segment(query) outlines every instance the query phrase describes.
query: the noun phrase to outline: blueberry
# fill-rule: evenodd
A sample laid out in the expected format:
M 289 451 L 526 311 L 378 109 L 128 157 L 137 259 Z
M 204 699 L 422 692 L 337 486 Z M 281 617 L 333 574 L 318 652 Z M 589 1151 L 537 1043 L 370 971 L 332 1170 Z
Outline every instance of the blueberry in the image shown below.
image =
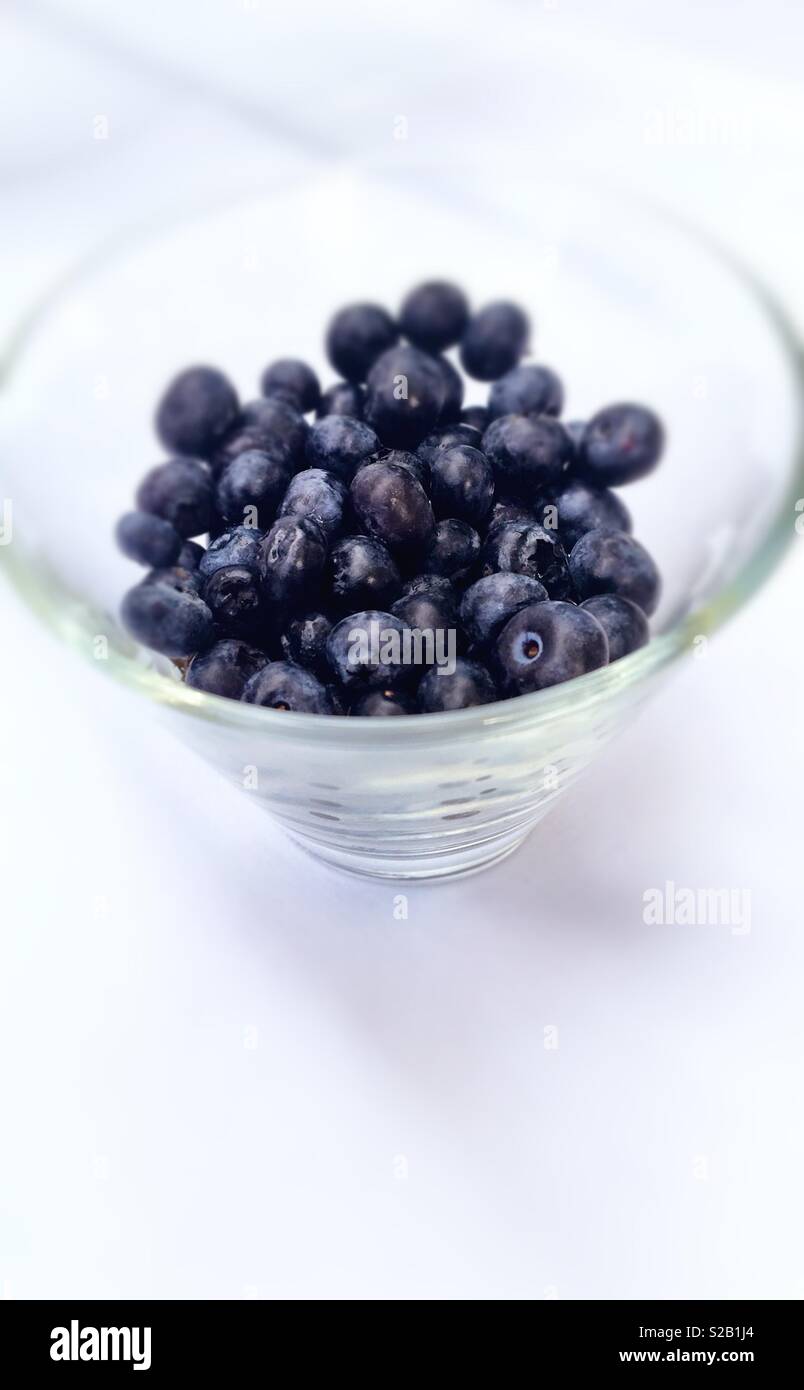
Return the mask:
M 611 529 L 600 528 L 588 532 L 577 542 L 569 557 L 570 572 L 580 597 L 584 599 L 600 594 L 615 593 L 634 602 L 650 617 L 658 604 L 661 582 L 657 567 L 651 556 L 637 540 L 625 532 Z
M 422 593 L 431 593 L 450 603 L 454 607 L 456 600 L 456 592 L 452 581 L 444 575 L 425 573 L 412 578 L 405 582 L 402 589 L 403 596 Z
M 480 649 L 490 646 L 510 618 L 522 608 L 547 599 L 547 591 L 539 581 L 527 575 L 510 572 L 500 572 L 483 577 L 470 586 L 463 595 L 460 607 L 460 618 L 469 640 Z
M 298 515 L 310 517 L 320 525 L 330 543 L 337 538 L 343 527 L 344 513 L 349 493 L 343 482 L 333 473 L 319 468 L 309 468 L 295 475 L 291 480 L 278 511 L 278 517 Z
M 248 680 L 241 697 L 243 702 L 285 711 L 319 714 L 331 714 L 335 712 L 331 695 L 324 685 L 309 671 L 285 661 L 270 662 Z
M 444 449 L 438 452 L 433 460 L 431 492 L 433 507 L 436 517 L 461 519 L 476 527 L 482 524 L 492 506 L 495 485 L 492 467 L 485 455 L 477 448 L 463 444 Z
M 444 424 L 455 423 L 459 421 L 464 395 L 464 382 L 462 376 L 446 357 L 437 356 L 433 359 L 441 374 L 444 387 L 444 398 L 439 419 Z
M 519 307 L 505 300 L 488 305 L 472 318 L 462 338 L 460 354 L 463 367 L 470 376 L 483 381 L 495 380 L 511 370 L 527 350 L 530 331 L 529 319 Z
M 270 454 L 284 453 L 290 461 L 297 464 L 301 461 L 309 427 L 300 411 L 287 401 L 279 397 L 254 399 L 243 406 L 240 417 L 240 427 L 260 438 L 262 443 L 253 447 L 260 447 Z
M 514 522 L 536 522 L 538 518 L 533 508 L 527 508 L 521 504 L 508 501 L 501 501 L 495 503 L 489 515 L 488 522 L 488 531 L 489 537 L 494 528 Z
M 404 715 L 415 713 L 415 702 L 409 697 L 402 693 L 391 690 L 372 690 L 360 696 L 350 708 L 350 714 L 354 716 L 373 717 L 384 717 Z
M 616 404 L 602 410 L 590 419 L 583 433 L 578 450 L 577 472 L 586 480 L 599 486 L 615 486 L 636 480 L 647 474 L 656 466 L 664 447 L 664 430 L 658 417 L 649 409 L 635 404 Z
M 602 527 L 631 532 L 632 520 L 627 508 L 616 494 L 605 488 L 595 488 L 576 479 L 567 484 L 555 498 L 559 532 L 566 549 L 570 551 L 584 533 Z
M 437 524 L 432 542 L 424 558 L 424 567 L 429 573 L 443 575 L 459 585 L 467 581 L 479 558 L 481 551 L 480 536 L 467 522 L 454 518 L 447 518 Z
M 228 529 L 213 541 L 201 557 L 198 567 L 200 574 L 206 579 L 218 569 L 231 566 L 244 566 L 252 570 L 255 574 L 259 573 L 260 546 L 265 534 L 260 528 L 241 525 Z
M 403 346 L 389 349 L 374 363 L 369 374 L 365 418 L 373 426 L 383 443 L 394 447 L 415 448 L 438 423 L 446 398 L 446 388 L 443 372 L 436 361 L 415 347 Z
M 422 660 L 426 665 L 439 661 L 450 654 L 454 655 L 459 646 L 463 646 L 462 634 L 459 630 L 454 602 L 434 592 L 423 591 L 402 597 L 392 605 L 391 612 L 414 632 L 433 634 L 429 648 L 425 643 L 422 647 Z
M 461 421 L 446 425 L 441 425 L 420 443 L 415 454 L 431 467 L 436 456 L 441 450 L 463 444 L 478 448 L 481 444 L 481 434 L 471 426 Z
M 160 583 L 174 589 L 178 592 L 188 592 L 201 595 L 204 582 L 203 576 L 197 571 L 188 570 L 178 565 L 168 567 L 158 567 L 151 570 L 143 577 L 142 583 L 155 584 Z
M 201 596 L 213 615 L 219 632 L 235 637 L 255 636 L 264 621 L 264 609 L 259 577 L 251 569 L 241 566 L 220 567 L 205 581 Z
M 489 415 L 494 418 L 510 414 L 529 414 L 559 416 L 563 407 L 564 395 L 563 385 L 557 374 L 548 367 L 533 365 L 519 365 L 508 372 L 493 385 L 489 397 Z
M 471 405 L 462 409 L 460 416 L 460 421 L 479 431 L 481 435 L 485 432 L 491 420 L 487 407 L 476 405 Z
M 207 532 L 213 512 L 213 488 L 211 472 L 202 461 L 190 458 L 176 458 L 155 467 L 146 475 L 137 492 L 136 500 L 138 509 L 170 521 L 182 538 L 189 538 Z
M 609 646 L 609 661 L 613 662 L 648 643 L 650 635 L 648 619 L 642 609 L 630 600 L 612 592 L 595 596 L 584 601 L 580 607 L 593 614 L 606 633 Z
M 263 651 L 240 640 L 227 638 L 217 642 L 207 651 L 194 656 L 187 670 L 185 678 L 187 684 L 192 688 L 223 697 L 239 700 L 247 681 L 268 663 L 268 658 Z
M 316 421 L 310 428 L 305 454 L 307 466 L 333 472 L 346 484 L 350 483 L 357 468 L 379 450 L 380 445 L 375 431 L 367 424 L 347 416 L 333 414 Z
M 469 306 L 465 295 L 458 287 L 444 281 L 433 281 L 422 284 L 408 294 L 403 303 L 399 316 L 399 325 L 403 334 L 416 346 L 432 353 L 437 353 L 459 342 L 467 326 L 469 315 Z
M 168 449 L 184 455 L 206 455 L 234 421 L 238 411 L 238 400 L 233 387 L 224 375 L 214 367 L 198 366 L 183 371 L 169 385 L 162 398 L 156 412 L 155 426 L 159 438 Z
M 264 397 L 277 397 L 285 400 L 298 411 L 303 414 L 316 409 L 320 399 L 320 383 L 314 371 L 305 362 L 295 359 L 290 358 L 277 360 L 266 368 L 262 375 L 260 385 Z
M 182 547 L 182 538 L 170 521 L 142 511 L 132 511 L 122 516 L 118 522 L 115 533 L 119 548 L 128 558 L 140 564 L 152 567 L 169 567 L 176 561 Z
M 394 464 L 406 469 L 414 476 L 425 492 L 429 493 L 431 478 L 430 468 L 428 464 L 419 454 L 400 449 L 381 449 L 374 456 L 366 461 L 367 464 L 380 462 Z
M 387 605 L 399 595 L 401 584 L 399 572 L 388 550 L 380 541 L 364 536 L 351 536 L 341 540 L 333 547 L 330 558 L 331 591 L 334 603 L 340 612 L 364 610 L 367 604 Z
M 275 517 L 278 506 L 286 491 L 291 479 L 291 465 L 284 454 L 275 455 L 259 450 L 250 450 L 232 459 L 224 468 L 218 480 L 216 491 L 216 506 L 218 512 L 229 525 L 241 523 L 248 510 L 249 518 L 265 530 Z
M 350 382 L 338 381 L 322 393 L 316 412 L 318 419 L 328 415 L 343 415 L 358 419 L 363 419 L 365 391 L 362 386 Z
M 481 555 L 480 568 L 482 576 L 501 571 L 527 575 L 543 584 L 551 599 L 575 598 L 566 552 L 556 535 L 535 522 L 512 522 L 498 527 L 489 533 Z
M 191 572 L 198 570 L 202 559 L 206 553 L 204 547 L 192 541 L 184 541 L 176 561 L 177 566 Z
M 592 615 L 572 603 L 546 601 L 529 605 L 515 614 L 503 628 L 495 644 L 495 661 L 506 690 L 512 694 L 527 693 L 563 682 L 608 664 L 608 645 L 605 631 Z
M 495 419 L 483 436 L 482 449 L 494 467 L 499 487 L 506 492 L 525 501 L 531 501 L 541 491 L 558 483 L 571 456 L 571 444 L 561 424 L 552 418 L 545 416 L 538 417 L 511 414 Z
M 351 487 L 351 499 L 355 512 L 368 534 L 387 545 L 392 554 L 407 556 L 418 554 L 428 546 L 435 529 L 433 512 L 426 493 L 409 469 L 386 461 L 366 465 L 355 475 Z
M 210 610 L 189 581 L 192 577 L 185 571 L 156 571 L 124 596 L 121 611 L 123 624 L 137 641 L 171 658 L 186 658 L 208 646 L 214 638 L 214 621 Z
M 331 621 L 321 612 L 310 612 L 290 621 L 281 637 L 281 648 L 287 660 L 311 670 L 320 679 L 325 680 L 329 678 L 329 669 L 326 652 L 327 639 L 332 627 Z
M 340 374 L 350 382 L 363 382 L 369 370 L 380 355 L 398 341 L 397 327 L 385 310 L 374 304 L 362 303 L 343 308 L 332 319 L 326 335 L 326 352 L 331 363 Z
M 431 713 L 454 710 L 490 703 L 498 698 L 495 684 L 487 668 L 477 661 L 460 657 L 456 659 L 454 672 L 448 674 L 445 668 L 433 667 L 423 676 L 418 689 L 418 700 L 422 713 Z
M 284 517 L 275 522 L 262 541 L 260 547 L 260 574 L 264 596 L 278 615 L 296 612 L 314 602 L 324 572 L 327 556 L 327 545 L 324 532 L 313 519 L 298 517 Z
M 367 610 L 346 616 L 332 628 L 327 641 L 327 655 L 331 668 L 344 690 L 354 697 L 357 692 L 372 689 L 394 689 L 411 683 L 420 669 L 405 659 L 413 654 L 406 650 L 405 635 L 408 631 L 404 623 L 393 614 L 377 610 Z

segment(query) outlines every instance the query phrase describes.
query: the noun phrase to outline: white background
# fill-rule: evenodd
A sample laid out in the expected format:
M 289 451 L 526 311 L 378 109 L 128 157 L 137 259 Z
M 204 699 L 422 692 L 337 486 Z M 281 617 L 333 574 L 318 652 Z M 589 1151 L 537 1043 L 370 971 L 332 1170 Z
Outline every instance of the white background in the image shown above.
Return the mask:
M 5 587 L 0 592 L 2 670 L 0 1004 L 0 1289 L 6 1296 L 489 1298 L 802 1296 L 802 939 L 800 902 L 803 655 L 799 552 L 699 661 L 691 662 L 509 863 L 460 885 L 408 889 L 408 919 L 394 918 L 394 889 L 340 878 L 310 861 L 275 832 L 267 817 L 154 726 L 147 708 L 56 645 Z M 60 267 L 138 213 L 275 181 L 331 161 L 383 159 L 396 114 L 411 121 L 401 164 L 429 162 L 432 177 L 519 178 L 543 149 L 658 194 L 720 231 L 765 271 L 804 321 L 801 250 L 804 102 L 798 90 L 802 29 L 791 5 L 529 3 L 281 6 L 220 0 L 162 6 L 53 0 L 7 6 L 0 17 L 3 120 L 0 138 L 0 325 L 3 331 Z M 752 928 L 645 926 L 642 893 L 671 879 L 684 886 L 749 888 Z M 570 54 L 578 76 L 559 97 L 537 80 L 543 57 Z M 643 138 L 646 120 L 674 133 L 658 150 Z M 97 115 L 109 117 L 109 141 L 92 139 Z

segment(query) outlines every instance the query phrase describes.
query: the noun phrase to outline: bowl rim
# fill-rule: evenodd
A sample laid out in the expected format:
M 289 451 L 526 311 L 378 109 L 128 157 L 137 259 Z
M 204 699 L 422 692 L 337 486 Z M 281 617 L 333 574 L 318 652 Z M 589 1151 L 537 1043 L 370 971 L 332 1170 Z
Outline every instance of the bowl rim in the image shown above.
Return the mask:
M 614 663 L 550 688 L 461 710 L 374 720 L 275 710 L 198 691 L 186 685 L 174 666 L 175 678 L 142 661 L 143 648 L 127 639 L 109 647 L 108 660 L 94 660 L 90 640 L 98 634 L 97 613 L 56 578 L 40 555 L 26 545 L 15 523 L 12 542 L 0 547 L 0 566 L 23 601 L 51 632 L 128 688 L 195 718 L 236 729 L 305 741 L 349 738 L 354 742 L 392 745 L 399 739 L 425 741 L 449 728 L 470 732 L 468 725 L 506 727 L 542 725 L 647 680 L 691 649 L 697 637 L 712 635 L 753 598 L 778 565 L 796 536 L 796 505 L 804 496 L 804 340 L 772 287 L 737 252 L 690 219 L 657 201 L 633 192 L 627 195 L 634 207 L 659 219 L 713 257 L 754 301 L 763 314 L 789 367 L 799 409 L 787 483 L 762 541 L 723 587 L 666 631 L 653 636 L 647 645 Z M 130 250 L 201 216 L 264 200 L 252 194 L 213 200 L 159 221 L 148 221 L 102 239 L 74 261 L 33 302 L 0 345 L 0 392 L 23 363 L 27 345 L 62 296 Z M 600 192 L 591 178 L 587 186 Z

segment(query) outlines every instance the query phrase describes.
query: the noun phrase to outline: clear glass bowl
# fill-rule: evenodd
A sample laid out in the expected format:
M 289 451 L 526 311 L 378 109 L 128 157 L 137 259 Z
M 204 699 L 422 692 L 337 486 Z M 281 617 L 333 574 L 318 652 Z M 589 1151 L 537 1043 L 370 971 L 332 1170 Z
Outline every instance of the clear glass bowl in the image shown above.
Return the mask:
M 0 496 L 12 499 L 13 533 L 0 548 L 0 561 L 36 613 L 86 657 L 145 696 L 185 741 L 268 810 L 307 850 L 342 868 L 391 879 L 441 878 L 479 869 L 510 853 L 687 649 L 702 641 L 753 593 L 795 533 L 796 502 L 804 493 L 801 366 L 796 335 L 770 293 L 724 252 L 664 214 L 594 189 L 544 184 L 544 218 L 524 219 L 492 201 L 454 210 L 394 185 L 341 169 L 266 198 L 217 209 L 95 253 L 34 310 L 8 347 L 0 406 Z M 143 472 L 161 456 L 150 429 L 154 401 L 173 371 L 193 361 L 216 361 L 234 377 L 245 400 L 255 394 L 259 370 L 276 355 L 298 354 L 332 379 L 321 352 L 322 330 L 331 310 L 355 296 L 394 304 L 418 277 L 443 274 L 464 283 L 475 302 L 508 295 L 527 305 L 536 320 L 535 355 L 560 369 L 568 389 L 567 418 L 582 418 L 611 399 L 641 399 L 658 409 L 669 427 L 669 448 L 659 472 L 626 491 L 638 535 L 655 555 L 665 578 L 651 645 L 612 666 L 556 688 L 477 709 L 388 720 L 324 718 L 273 711 L 207 696 L 183 686 L 173 665 L 132 645 L 115 618 L 121 596 L 138 574 L 115 550 L 111 532 Z M 467 399 L 483 400 L 479 384 Z

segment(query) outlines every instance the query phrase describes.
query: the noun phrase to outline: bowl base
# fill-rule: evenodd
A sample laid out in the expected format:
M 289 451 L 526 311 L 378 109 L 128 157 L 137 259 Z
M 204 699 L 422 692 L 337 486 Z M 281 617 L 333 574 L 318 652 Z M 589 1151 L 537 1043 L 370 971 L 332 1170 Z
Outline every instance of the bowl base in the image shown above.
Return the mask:
M 376 857 L 365 851 L 351 851 L 325 845 L 297 834 L 290 835 L 295 843 L 317 859 L 357 877 L 396 882 L 426 881 L 431 882 L 443 882 L 471 876 L 493 866 L 513 854 L 530 835 L 531 826 L 527 831 L 504 837 L 502 844 L 496 836 L 493 842 L 426 856 L 390 856 Z

